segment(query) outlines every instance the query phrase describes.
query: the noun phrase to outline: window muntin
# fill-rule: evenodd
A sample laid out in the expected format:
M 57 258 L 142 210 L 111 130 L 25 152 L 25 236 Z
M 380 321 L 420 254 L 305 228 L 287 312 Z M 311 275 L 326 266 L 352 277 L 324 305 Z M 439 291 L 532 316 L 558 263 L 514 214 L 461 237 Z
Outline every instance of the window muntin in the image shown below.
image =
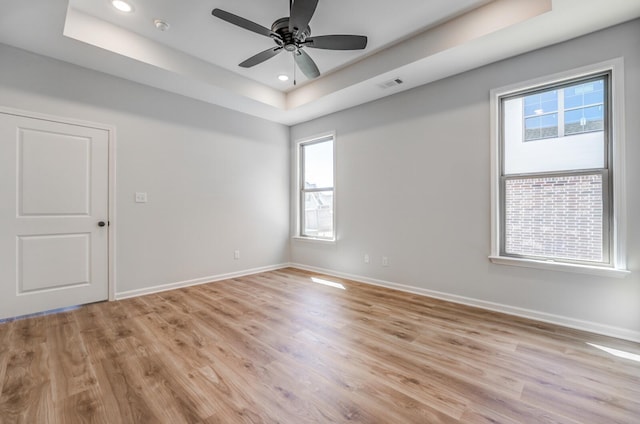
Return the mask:
M 300 205 L 299 216 L 300 226 L 299 233 L 301 237 L 330 240 L 335 239 L 334 198 L 334 137 L 331 135 L 299 143 L 300 183 Z
M 543 139 L 558 136 L 558 94 L 557 90 L 552 90 L 535 94 L 524 97 L 524 103 L 525 141 L 529 141 Z
M 565 90 L 565 94 L 564 131 L 566 135 L 583 133 L 593 131 L 604 131 L 604 80 L 596 80 L 568 87 Z
M 563 262 L 608 265 L 612 263 L 610 255 L 610 180 L 607 99 L 609 75 L 605 74 L 535 89 L 500 98 L 501 116 L 501 150 L 502 170 L 500 178 L 501 210 L 500 255 Z
M 562 87 L 547 90 L 526 95 L 523 99 L 524 141 L 534 141 L 562 137 L 568 135 L 604 130 L 604 108 L 605 82 L 602 78 L 597 80 L 582 81 L 566 85 Z

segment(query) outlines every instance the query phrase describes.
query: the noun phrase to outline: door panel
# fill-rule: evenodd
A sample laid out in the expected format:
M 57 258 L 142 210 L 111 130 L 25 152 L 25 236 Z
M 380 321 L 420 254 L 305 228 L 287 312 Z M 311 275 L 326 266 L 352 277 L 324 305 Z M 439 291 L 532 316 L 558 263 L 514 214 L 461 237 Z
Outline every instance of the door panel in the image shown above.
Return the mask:
M 89 215 L 90 173 L 91 167 L 91 154 L 90 150 L 92 139 L 84 137 L 78 137 L 71 134 L 59 134 L 41 131 L 35 131 L 21 128 L 18 132 L 18 168 L 17 172 L 19 179 L 18 193 L 20 209 L 19 216 L 36 215 Z M 65 158 L 65 160 L 52 160 L 52 158 Z
M 100 227 L 98 221 L 108 221 L 108 134 L 106 130 L 9 114 L 0 113 L 0 231 L 0 319 L 108 299 L 108 226 Z
M 89 259 L 90 245 L 90 234 L 66 234 L 64 235 L 32 236 L 22 236 L 18 238 L 19 243 L 18 250 L 18 295 L 47 289 L 77 285 L 89 285 L 89 277 L 90 263 Z

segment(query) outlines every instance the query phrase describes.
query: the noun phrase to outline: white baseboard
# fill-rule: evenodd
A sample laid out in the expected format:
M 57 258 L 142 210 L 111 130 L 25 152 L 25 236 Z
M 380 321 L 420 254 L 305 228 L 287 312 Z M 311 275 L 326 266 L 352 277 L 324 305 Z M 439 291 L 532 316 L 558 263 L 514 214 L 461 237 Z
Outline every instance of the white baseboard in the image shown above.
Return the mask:
M 150 294 L 186 287 L 224 280 L 265 272 L 284 268 L 290 265 L 286 263 L 249 269 L 230 273 L 222 274 L 177 282 L 164 284 L 132 290 L 115 293 L 115 300 L 119 300 Z
M 640 332 L 627 329 L 563 316 L 481 300 L 402 284 L 355 275 L 296 263 L 292 263 L 288 266 L 303 270 L 325 274 L 358 282 L 389 288 L 429 297 L 503 313 L 585 331 L 640 343 Z

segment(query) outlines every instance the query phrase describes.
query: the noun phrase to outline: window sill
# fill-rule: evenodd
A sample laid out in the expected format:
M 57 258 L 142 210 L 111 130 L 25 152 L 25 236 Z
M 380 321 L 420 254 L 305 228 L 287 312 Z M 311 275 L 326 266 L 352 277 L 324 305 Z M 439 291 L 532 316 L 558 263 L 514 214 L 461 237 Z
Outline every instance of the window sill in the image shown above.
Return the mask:
M 488 256 L 491 262 L 496 264 L 543 269 L 548 270 L 579 273 L 609 277 L 622 278 L 631 273 L 628 270 L 585 265 L 564 263 L 548 261 L 543 261 L 528 259 L 499 256 Z
M 312 243 L 325 244 L 333 245 L 336 244 L 336 239 L 314 238 L 312 237 L 294 236 L 293 235 L 292 239 L 298 241 L 308 242 Z

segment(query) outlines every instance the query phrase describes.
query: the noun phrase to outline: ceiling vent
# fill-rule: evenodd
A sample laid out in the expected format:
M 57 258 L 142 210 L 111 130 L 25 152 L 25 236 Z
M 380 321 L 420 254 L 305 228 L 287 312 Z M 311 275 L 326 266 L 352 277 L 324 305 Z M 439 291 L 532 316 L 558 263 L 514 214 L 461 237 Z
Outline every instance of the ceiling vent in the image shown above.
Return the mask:
M 378 84 L 382 89 L 386 89 L 397 86 L 404 83 L 403 82 L 400 78 L 395 78 Z

